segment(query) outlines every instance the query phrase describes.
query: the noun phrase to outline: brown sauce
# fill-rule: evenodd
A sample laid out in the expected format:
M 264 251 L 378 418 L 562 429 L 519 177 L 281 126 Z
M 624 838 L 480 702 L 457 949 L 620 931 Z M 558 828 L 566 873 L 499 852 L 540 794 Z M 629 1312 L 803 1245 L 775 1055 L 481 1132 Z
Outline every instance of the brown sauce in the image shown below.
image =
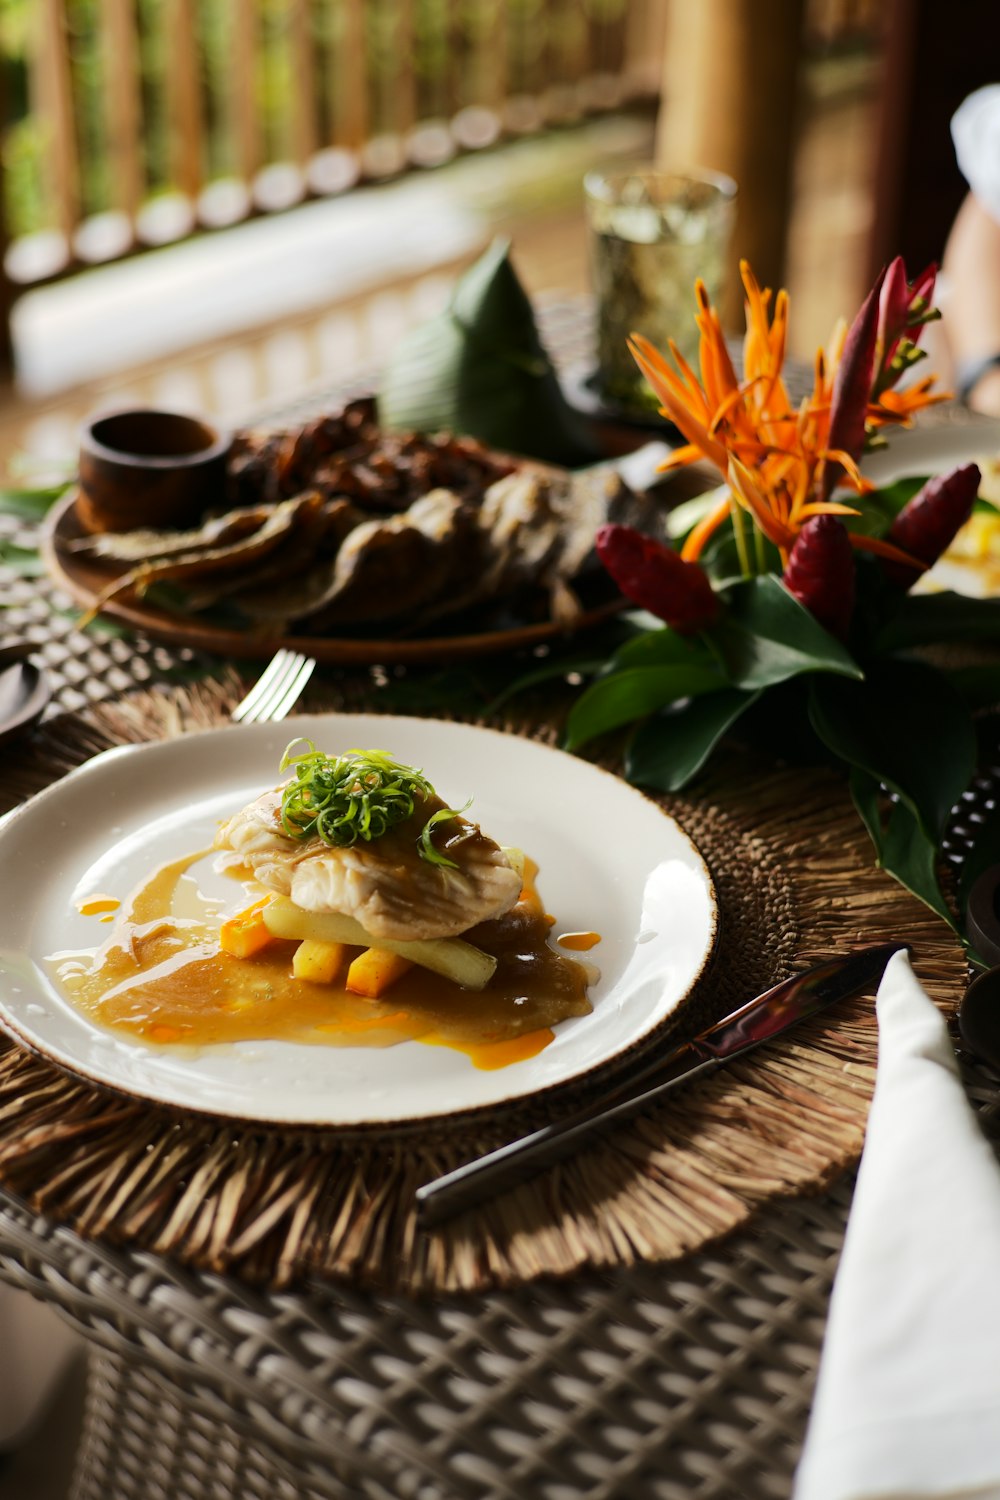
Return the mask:
M 556 952 L 548 943 L 552 919 L 545 914 L 535 886 L 536 867 L 528 861 L 521 899 L 505 916 L 480 924 L 464 936 L 497 958 L 497 970 L 484 992 L 471 992 L 417 966 L 407 972 L 377 1001 L 347 993 L 341 982 L 319 985 L 294 978 L 291 971 L 295 942 L 277 942 L 249 960 L 232 957 L 219 949 L 220 903 L 203 898 L 189 872 L 204 852 L 164 865 L 132 896 L 108 941 L 95 953 L 53 955 L 49 961 L 70 1000 L 99 1024 L 158 1044 L 199 1046 L 243 1040 L 278 1039 L 339 1046 L 387 1046 L 406 1039 L 451 1047 L 466 1053 L 478 1068 L 496 1068 L 538 1054 L 553 1038 L 552 1026 L 568 1017 L 589 1013 L 588 968 Z

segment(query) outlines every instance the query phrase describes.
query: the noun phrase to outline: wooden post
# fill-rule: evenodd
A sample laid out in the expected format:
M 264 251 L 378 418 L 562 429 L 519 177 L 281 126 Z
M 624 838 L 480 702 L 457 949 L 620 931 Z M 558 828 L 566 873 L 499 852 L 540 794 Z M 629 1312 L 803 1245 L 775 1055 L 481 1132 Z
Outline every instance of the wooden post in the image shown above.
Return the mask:
M 336 126 L 338 143 L 359 152 L 367 139 L 369 117 L 367 88 L 368 64 L 363 0 L 340 0 L 340 27 L 336 58 Z
M 261 165 L 262 155 L 260 115 L 258 109 L 258 40 L 256 6 L 246 0 L 230 0 L 228 16 L 233 47 L 233 66 L 230 74 L 228 106 L 237 174 L 248 190 L 252 190 L 253 180 Z
M 197 15 L 194 0 L 170 0 L 165 10 L 167 61 L 167 88 L 171 186 L 186 196 L 194 208 L 203 184 L 202 139 L 203 126 L 200 87 Z
M 393 128 L 404 140 L 417 122 L 418 107 L 417 100 L 417 80 L 415 64 L 415 42 L 416 28 L 414 0 L 398 0 L 396 11 L 396 23 L 395 40 L 396 62 L 392 87 L 393 93 Z
M 997 82 L 997 45 L 1000 40 L 1000 13 L 995 0 L 965 0 L 958 11 L 927 0 L 884 0 L 883 70 L 878 94 L 879 117 L 875 150 L 876 161 L 875 208 L 868 265 L 869 281 L 896 253 L 905 256 L 911 276 L 932 260 L 939 261 L 951 226 L 968 189 L 958 169 L 950 129 L 951 117 L 966 96 L 981 86 Z
M 463 12 L 464 40 L 467 47 L 464 86 L 457 101 L 457 107 L 466 104 L 482 107 L 493 115 L 499 133 L 506 93 L 507 46 L 507 0 L 481 0 L 475 7 L 466 7 Z
M 318 147 L 316 95 L 316 62 L 311 23 L 312 11 L 310 0 L 293 0 L 289 20 L 291 45 L 292 97 L 290 101 L 291 119 L 292 157 L 304 171 Z
M 133 228 L 145 193 L 145 179 L 141 151 L 143 133 L 138 36 L 133 0 L 101 0 L 103 97 L 107 146 L 111 163 L 111 189 L 114 205 L 127 215 Z
M 748 259 L 761 283 L 776 288 L 784 281 L 787 230 L 791 198 L 793 154 L 804 9 L 803 0 L 670 0 L 663 63 L 663 88 L 657 131 L 657 163 L 666 170 L 700 167 L 725 172 L 736 180 L 739 192 L 729 291 L 723 312 L 731 327 L 740 323 L 741 296 L 736 269 L 739 257 Z
M 0 190 L 0 393 L 12 383 L 14 372 L 14 360 L 11 324 L 11 317 L 15 294 L 14 288 L 6 272 L 5 258 L 9 242 L 5 194 Z M 9 123 L 9 105 L 10 95 L 8 69 L 9 65 L 6 57 L 0 57 L 0 129 L 6 130 Z
M 31 66 L 32 112 L 43 121 L 49 134 L 50 147 L 46 154 L 47 175 L 57 225 L 65 237 L 68 255 L 72 254 L 73 238 L 80 221 L 80 194 L 78 157 L 64 0 L 42 0 L 33 16 L 34 27 Z

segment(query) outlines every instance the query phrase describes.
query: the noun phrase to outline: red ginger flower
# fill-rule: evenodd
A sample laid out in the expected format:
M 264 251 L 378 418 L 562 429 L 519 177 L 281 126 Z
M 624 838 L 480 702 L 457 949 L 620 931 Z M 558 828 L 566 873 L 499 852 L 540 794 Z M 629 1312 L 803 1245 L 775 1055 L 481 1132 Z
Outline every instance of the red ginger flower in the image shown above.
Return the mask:
M 878 330 L 880 385 L 889 386 L 916 356 L 913 352 L 918 344 L 924 324 L 936 315 L 931 307 L 937 272 L 937 265 L 932 263 L 910 283 L 907 279 L 905 261 L 898 255 L 888 267 L 881 285 Z
M 977 464 L 971 463 L 928 481 L 895 518 L 888 534 L 889 540 L 916 560 L 916 565 L 908 566 L 899 561 L 885 560 L 882 565 L 887 576 L 902 587 L 909 587 L 920 575 L 922 568 L 933 564 L 948 547 L 961 527 L 968 519 L 978 492 L 981 475 Z
M 685 562 L 678 553 L 660 542 L 623 525 L 607 524 L 597 530 L 595 545 L 599 558 L 624 595 L 636 604 L 656 615 L 680 634 L 695 633 L 713 623 L 720 611 L 720 603 L 706 574 L 697 564 Z
M 823 514 L 811 518 L 803 525 L 793 546 L 783 576 L 785 586 L 825 629 L 842 640 L 846 640 L 853 611 L 855 594 L 855 564 L 849 537 L 843 523 L 834 516 Z

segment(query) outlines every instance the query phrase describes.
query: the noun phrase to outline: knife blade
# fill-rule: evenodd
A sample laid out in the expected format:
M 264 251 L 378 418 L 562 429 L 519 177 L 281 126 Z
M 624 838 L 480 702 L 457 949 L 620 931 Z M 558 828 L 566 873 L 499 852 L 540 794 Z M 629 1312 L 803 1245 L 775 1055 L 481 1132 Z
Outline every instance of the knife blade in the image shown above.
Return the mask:
M 830 960 L 787 978 L 659 1057 L 594 1103 L 468 1163 L 420 1187 L 416 1193 L 417 1222 L 426 1229 L 442 1223 L 463 1210 L 523 1182 L 573 1152 L 590 1138 L 658 1101 L 674 1089 L 713 1072 L 830 1005 L 853 996 L 878 983 L 891 955 L 910 946 L 896 941 L 868 947 Z

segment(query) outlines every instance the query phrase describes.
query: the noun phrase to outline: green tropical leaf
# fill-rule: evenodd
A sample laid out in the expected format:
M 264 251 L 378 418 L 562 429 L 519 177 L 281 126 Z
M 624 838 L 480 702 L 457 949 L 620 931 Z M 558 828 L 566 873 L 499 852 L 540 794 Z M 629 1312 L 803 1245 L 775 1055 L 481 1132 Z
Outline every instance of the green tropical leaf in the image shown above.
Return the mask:
M 673 506 L 666 516 L 667 535 L 676 543 L 682 541 L 693 528 L 716 508 L 728 491 L 728 486 L 722 485 Z
M 889 652 L 905 650 L 928 644 L 960 641 L 987 642 L 1000 640 L 1000 598 L 974 598 L 947 591 L 904 596 L 892 617 L 879 631 L 873 644 L 876 651 Z
M 900 478 L 891 484 L 862 496 L 853 496 L 847 493 L 837 497 L 844 499 L 847 504 L 856 505 L 860 515 L 844 518 L 849 531 L 860 534 L 878 537 L 883 536 L 899 513 L 927 481 L 925 476 Z
M 626 776 L 633 783 L 671 792 L 681 790 L 703 766 L 718 743 L 743 714 L 760 698 L 762 690 L 747 693 L 732 688 L 693 699 L 675 709 L 657 713 L 638 729 L 628 748 L 625 759 Z
M 839 641 L 835 640 L 772 574 L 740 582 L 725 593 L 728 607 L 721 620 L 704 634 L 719 655 L 731 684 L 749 691 L 775 684 L 804 673 L 832 673 L 860 679 L 863 671 Z
M 6 514 L 28 523 L 38 523 L 44 519 L 54 504 L 66 493 L 68 487 L 65 483 L 60 485 L 34 488 L 8 488 L 0 489 L 0 514 Z
M 5 538 L 0 537 L 0 565 L 6 566 L 23 578 L 33 578 L 43 576 L 46 570 L 44 563 L 37 550 L 30 548 L 24 548 Z
M 587 688 L 574 705 L 568 718 L 564 742 L 566 749 L 575 749 L 598 736 L 647 715 L 676 701 L 713 691 L 725 685 L 717 669 L 697 666 L 653 666 L 630 668 L 600 679 Z
M 862 683 L 831 676 L 817 677 L 810 686 L 809 717 L 817 734 L 836 756 L 894 790 L 912 810 L 927 838 L 937 845 L 953 808 L 972 778 L 976 757 L 976 738 L 968 709 L 951 683 L 940 673 L 917 661 L 875 662 Z
M 485 711 L 488 715 L 493 713 L 515 696 L 547 682 L 578 677 L 582 679 L 592 677 L 607 666 L 606 659 L 587 654 L 574 659 L 560 659 L 549 660 L 518 677 L 515 681 L 505 684 L 487 706 Z
M 947 670 L 945 674 L 959 693 L 968 707 L 975 710 L 1000 707 L 1000 663 L 994 664 L 980 664 Z
M 589 465 L 604 456 L 584 419 L 566 400 L 551 361 L 541 341 L 530 302 L 509 260 L 509 244 L 500 238 L 458 279 L 448 308 L 406 335 L 397 345 L 385 369 L 378 396 L 379 422 L 389 430 L 450 431 L 474 437 L 494 448 L 569 466 Z
M 615 664 L 617 668 L 647 666 L 700 666 L 717 671 L 717 659 L 701 636 L 683 636 L 667 625 L 659 625 L 657 629 L 652 629 L 625 642 L 616 653 Z
M 851 774 L 850 787 L 853 800 L 875 847 L 878 865 L 955 928 L 954 919 L 942 895 L 938 879 L 939 850 L 935 841 L 929 838 L 910 808 L 903 801 L 891 803 L 883 817 L 883 799 L 878 780 L 862 770 L 856 768 Z

